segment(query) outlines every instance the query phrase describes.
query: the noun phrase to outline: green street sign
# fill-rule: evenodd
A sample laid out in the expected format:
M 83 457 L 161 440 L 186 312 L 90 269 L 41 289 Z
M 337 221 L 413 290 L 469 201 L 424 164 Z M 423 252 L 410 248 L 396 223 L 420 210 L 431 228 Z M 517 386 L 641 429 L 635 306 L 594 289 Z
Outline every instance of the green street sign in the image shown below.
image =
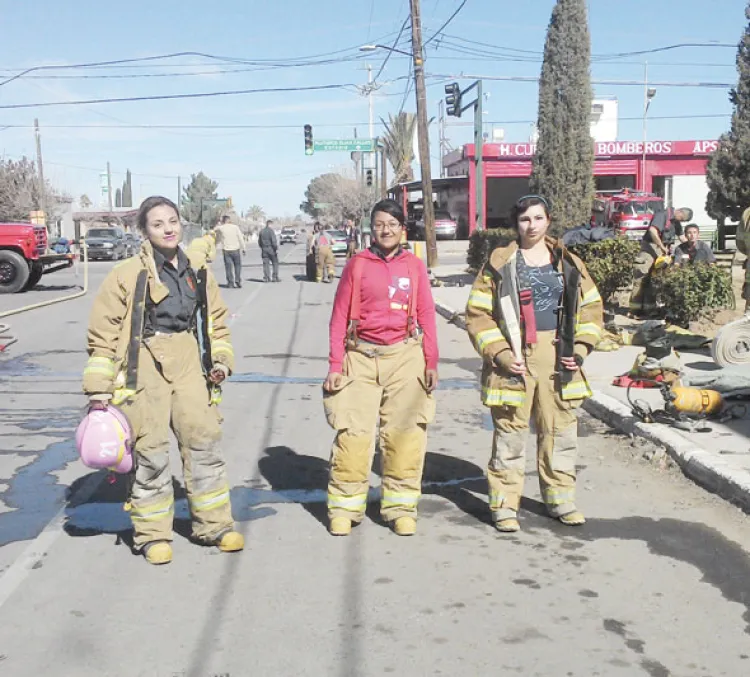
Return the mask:
M 329 203 L 328 203 L 317 202 L 313 203 L 313 208 L 316 209 L 324 209 L 328 207 L 329 207 Z
M 375 150 L 375 141 L 372 139 L 340 139 L 336 140 L 316 140 L 314 143 L 314 150 L 317 151 L 362 152 L 371 152 Z

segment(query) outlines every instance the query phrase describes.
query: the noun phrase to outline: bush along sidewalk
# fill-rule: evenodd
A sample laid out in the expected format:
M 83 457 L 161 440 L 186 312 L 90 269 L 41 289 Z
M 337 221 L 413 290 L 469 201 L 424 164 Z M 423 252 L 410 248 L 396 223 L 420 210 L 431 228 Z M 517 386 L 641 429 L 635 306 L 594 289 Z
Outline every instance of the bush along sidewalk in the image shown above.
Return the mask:
M 652 284 L 657 302 L 663 306 L 665 319 L 674 324 L 686 328 L 692 322 L 704 320 L 711 321 L 719 310 L 731 308 L 734 299 L 731 279 L 727 272 L 715 266 L 704 264 L 695 264 L 676 267 L 667 267 L 654 272 L 652 276 Z

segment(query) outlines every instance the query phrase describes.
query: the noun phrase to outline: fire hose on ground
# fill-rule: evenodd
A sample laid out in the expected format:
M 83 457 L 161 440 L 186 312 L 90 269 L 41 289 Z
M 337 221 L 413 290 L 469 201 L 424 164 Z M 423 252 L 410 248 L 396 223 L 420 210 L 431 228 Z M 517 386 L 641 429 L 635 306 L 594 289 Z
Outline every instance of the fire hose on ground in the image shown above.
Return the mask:
M 32 304 L 0 313 L 0 319 L 37 309 L 73 300 L 86 295 L 88 291 L 89 281 L 89 271 L 87 249 L 84 242 L 81 248 L 83 257 L 84 279 L 83 286 L 79 292 L 62 297 Z M 11 345 L 17 342 L 18 338 L 10 334 L 10 325 L 0 323 L 0 354 L 4 351 Z
M 711 346 L 712 357 L 717 364 L 722 367 L 741 365 L 750 365 L 750 312 L 741 318 L 724 326 L 717 334 Z

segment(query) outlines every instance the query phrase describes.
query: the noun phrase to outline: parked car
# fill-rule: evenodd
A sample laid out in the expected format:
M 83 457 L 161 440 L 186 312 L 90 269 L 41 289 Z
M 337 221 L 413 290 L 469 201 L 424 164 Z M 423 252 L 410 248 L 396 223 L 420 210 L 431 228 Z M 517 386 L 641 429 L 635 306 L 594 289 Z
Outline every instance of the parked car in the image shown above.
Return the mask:
M 437 239 L 456 239 L 458 230 L 458 225 L 456 220 L 452 217 L 448 211 L 438 208 L 435 212 L 435 233 Z M 425 240 L 425 226 L 423 216 L 416 221 L 414 230 L 417 239 L 421 240 Z
M 332 241 L 332 250 L 335 255 L 346 255 L 348 247 L 347 242 L 347 234 L 343 231 L 330 229 L 325 231 Z
M 135 255 L 140 251 L 141 241 L 139 237 L 132 233 L 124 233 L 124 239 L 126 247 L 126 257 L 131 257 Z
M 279 244 L 292 243 L 292 244 L 296 243 L 296 232 L 294 228 L 288 227 L 284 227 L 281 231 L 279 238 Z
M 88 258 L 91 260 L 109 260 L 116 261 L 127 257 L 127 246 L 125 238 L 125 233 L 119 228 L 93 228 L 86 232 L 85 241 L 88 251 Z

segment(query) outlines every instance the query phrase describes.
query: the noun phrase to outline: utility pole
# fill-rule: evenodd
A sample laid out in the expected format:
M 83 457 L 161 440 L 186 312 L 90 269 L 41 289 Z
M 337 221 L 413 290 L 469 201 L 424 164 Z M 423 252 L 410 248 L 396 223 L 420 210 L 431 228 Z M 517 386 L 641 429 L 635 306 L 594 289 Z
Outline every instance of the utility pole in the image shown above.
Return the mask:
M 39 182 L 39 192 L 40 208 L 44 214 L 45 226 L 47 223 L 46 186 L 44 178 L 43 162 L 42 158 L 41 139 L 38 119 L 35 118 L 34 122 L 37 158 Z
M 113 209 L 111 175 L 110 163 L 108 160 L 107 165 L 107 173 L 108 195 L 108 205 L 110 216 L 112 216 Z
M 387 185 L 387 159 L 384 145 L 383 147 L 382 145 L 380 150 L 381 160 L 381 198 L 385 199 L 387 195 L 388 186 Z
M 430 156 L 429 137 L 423 55 L 421 18 L 419 0 L 410 0 L 412 32 L 412 54 L 413 58 L 416 98 L 418 136 L 422 182 L 423 210 L 427 256 L 427 267 L 432 268 L 438 264 L 438 255 L 436 242 Z
M 177 203 L 178 213 L 179 213 L 181 209 L 181 178 L 179 175 L 177 178 L 177 198 L 176 205 Z

